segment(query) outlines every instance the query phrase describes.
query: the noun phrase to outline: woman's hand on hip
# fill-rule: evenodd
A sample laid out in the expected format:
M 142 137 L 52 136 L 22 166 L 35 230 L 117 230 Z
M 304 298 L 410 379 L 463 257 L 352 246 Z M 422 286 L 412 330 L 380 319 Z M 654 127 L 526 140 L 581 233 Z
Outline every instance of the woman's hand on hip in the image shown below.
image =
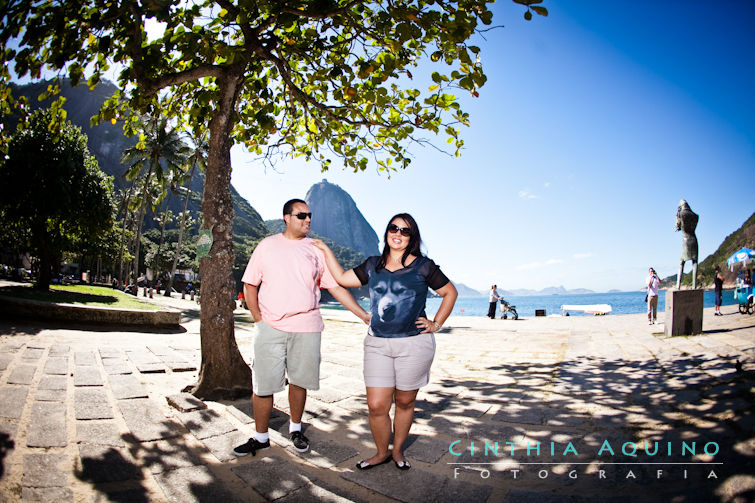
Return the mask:
M 423 330 L 419 333 L 434 333 L 440 328 L 435 322 L 424 317 L 420 317 L 416 320 L 415 325 L 419 328 Z

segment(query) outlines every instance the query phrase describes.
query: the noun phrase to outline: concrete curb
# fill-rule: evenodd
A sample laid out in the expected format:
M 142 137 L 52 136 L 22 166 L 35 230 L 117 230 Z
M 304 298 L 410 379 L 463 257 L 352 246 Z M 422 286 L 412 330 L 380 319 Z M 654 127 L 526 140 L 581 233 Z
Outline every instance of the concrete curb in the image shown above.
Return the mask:
M 71 304 L 58 304 L 46 302 L 0 296 L 0 313 L 8 315 L 28 317 L 27 318 L 113 325 L 127 325 L 161 327 L 174 327 L 179 325 L 181 320 L 181 311 L 169 308 L 164 308 L 157 311 L 146 311 L 115 308 L 83 306 Z

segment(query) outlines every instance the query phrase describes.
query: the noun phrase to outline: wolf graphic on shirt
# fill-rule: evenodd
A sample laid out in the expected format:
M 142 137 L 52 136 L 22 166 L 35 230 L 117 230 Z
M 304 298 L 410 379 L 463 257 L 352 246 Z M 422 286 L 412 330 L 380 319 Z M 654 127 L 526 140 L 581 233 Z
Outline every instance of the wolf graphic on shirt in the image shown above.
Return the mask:
M 409 323 L 413 324 L 413 305 L 417 294 L 414 289 L 409 288 L 396 278 L 379 279 L 370 291 L 372 315 L 378 319 L 383 330 L 390 332 L 394 329 L 400 329 Z

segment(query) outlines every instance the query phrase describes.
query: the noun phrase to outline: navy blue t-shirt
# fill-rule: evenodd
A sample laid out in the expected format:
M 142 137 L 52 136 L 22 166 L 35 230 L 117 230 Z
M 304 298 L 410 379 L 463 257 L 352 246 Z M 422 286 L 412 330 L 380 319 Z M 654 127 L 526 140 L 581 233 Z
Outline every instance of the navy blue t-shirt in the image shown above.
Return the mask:
M 369 288 L 371 309 L 370 329 L 373 336 L 391 338 L 414 336 L 423 331 L 414 324 L 418 317 L 426 317 L 425 309 L 428 287 L 436 290 L 446 285 L 450 281 L 432 260 L 425 257 L 418 257 L 408 266 L 392 272 L 384 268 L 376 270 L 380 257 L 375 255 L 353 269 L 362 284 L 367 284 Z

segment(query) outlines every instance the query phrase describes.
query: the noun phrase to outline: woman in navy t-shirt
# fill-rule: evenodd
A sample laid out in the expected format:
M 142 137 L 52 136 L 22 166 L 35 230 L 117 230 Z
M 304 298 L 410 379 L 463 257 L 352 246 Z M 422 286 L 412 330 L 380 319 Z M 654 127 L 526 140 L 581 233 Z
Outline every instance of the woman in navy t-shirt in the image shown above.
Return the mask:
M 364 371 L 370 426 L 377 449 L 375 456 L 356 463 L 359 470 L 366 470 L 393 460 L 397 468 L 407 471 L 411 466 L 403 455 L 403 446 L 412 424 L 416 397 L 419 388 L 429 382 L 429 372 L 435 352 L 435 339 L 433 333 L 439 330 L 452 311 L 457 295 L 455 287 L 433 261 L 422 255 L 419 229 L 413 217 L 405 212 L 391 218 L 384 235 L 384 248 L 381 256 L 372 256 L 355 268 L 344 272 L 331 250 L 319 240 L 313 240 L 313 244 L 324 251 L 328 268 L 338 283 L 345 287 L 356 287 L 367 284 L 369 288 L 371 308 L 370 328 L 364 342 Z M 424 308 L 429 287 L 442 297 L 441 304 L 433 320 L 427 318 Z M 397 404 L 392 426 L 389 414 L 393 400 Z M 389 442 L 392 428 L 394 435 L 393 451 L 389 451 Z

